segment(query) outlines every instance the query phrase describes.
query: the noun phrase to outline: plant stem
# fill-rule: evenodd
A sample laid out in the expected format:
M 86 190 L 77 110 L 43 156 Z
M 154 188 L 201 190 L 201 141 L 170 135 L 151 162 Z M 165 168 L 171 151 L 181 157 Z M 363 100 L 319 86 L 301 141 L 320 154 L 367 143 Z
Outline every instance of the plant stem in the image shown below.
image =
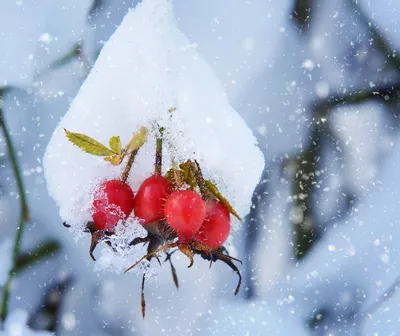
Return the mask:
M 328 118 L 331 110 L 339 106 L 343 106 L 347 104 L 360 104 L 370 100 L 376 100 L 381 101 L 386 104 L 399 98 L 400 96 L 400 81 L 395 81 L 394 83 L 382 84 L 372 88 L 366 87 L 362 87 L 346 93 L 337 93 L 329 96 L 329 97 L 315 101 L 312 105 L 313 117 L 317 119 Z
M 131 169 L 134 162 L 134 160 L 138 152 L 138 148 L 137 150 L 132 151 L 129 157 L 128 162 L 122 174 L 121 179 L 123 183 L 126 183 L 128 177 Z
M 156 146 L 155 163 L 154 174 L 157 175 L 161 175 L 162 173 L 162 155 L 163 139 L 164 127 L 160 127 L 159 130 L 159 136 L 157 136 L 156 141 Z
M 157 175 L 161 175 L 162 171 L 162 139 L 161 137 L 157 137 L 156 142 L 156 146 L 155 163 L 154 174 Z
M 15 150 L 4 119 L 2 104 L 0 104 L 0 126 L 3 131 L 12 168 L 16 180 L 18 192 L 20 200 L 20 216 L 14 243 L 12 254 L 12 267 L 9 272 L 7 280 L 3 288 L 3 294 L 0 313 L 0 321 L 3 323 L 7 315 L 11 284 L 16 272 L 17 263 L 20 251 L 22 236 L 25 224 L 29 218 L 29 213 L 28 206 L 24 190 L 23 181 L 20 172 Z M 0 90 L 0 101 L 1 103 L 1 98 L 4 91 Z
M 33 250 L 26 253 L 21 253 L 18 257 L 16 267 L 16 271 L 17 273 L 32 265 L 37 263 L 41 260 L 48 257 L 50 255 L 57 253 L 60 249 L 60 245 L 58 241 L 54 240 L 48 240 L 41 243 Z

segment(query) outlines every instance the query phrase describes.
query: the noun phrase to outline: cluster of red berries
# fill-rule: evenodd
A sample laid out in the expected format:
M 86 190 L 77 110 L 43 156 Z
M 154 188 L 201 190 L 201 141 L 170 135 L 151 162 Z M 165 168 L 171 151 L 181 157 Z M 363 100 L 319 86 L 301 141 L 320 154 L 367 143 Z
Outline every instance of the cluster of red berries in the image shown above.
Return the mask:
M 125 221 L 134 210 L 134 215 L 140 219 L 140 223 L 144 226 L 157 222 L 164 219 L 176 233 L 180 242 L 185 243 L 194 239 L 212 249 L 216 249 L 226 241 L 230 231 L 230 212 L 220 201 L 214 199 L 204 200 L 199 194 L 192 190 L 179 190 L 173 191 L 173 185 L 167 178 L 160 175 L 154 174 L 142 182 L 135 196 L 129 185 L 119 180 L 110 180 L 102 183 L 96 191 L 93 203 L 93 219 L 94 229 L 111 232 L 121 219 Z
M 121 164 L 125 157 L 129 156 L 125 169 L 120 179 L 109 180 L 102 183 L 96 188 L 92 205 L 92 213 L 93 221 L 87 223 L 85 231 L 93 235 L 89 253 L 94 260 L 93 252 L 98 242 L 103 241 L 112 247 L 109 237 L 115 234 L 115 227 L 121 220 L 125 221 L 133 214 L 148 232 L 147 237 L 137 237 L 128 245 L 133 246 L 141 243 L 148 244 L 147 254 L 125 271 L 129 271 L 145 259 L 149 261 L 154 257 L 158 258 L 159 253 L 166 252 L 172 271 L 174 283 L 178 287 L 177 276 L 167 249 L 177 248 L 190 259 L 189 268 L 193 265 L 194 259 L 193 255 L 197 254 L 211 262 L 222 261 L 238 274 L 239 281 L 234 294 L 238 293 L 241 282 L 241 275 L 233 261 L 241 261 L 230 256 L 222 245 L 229 235 L 231 224 L 230 214 L 240 219 L 238 215 L 212 182 L 204 179 L 200 166 L 197 161 L 188 160 L 177 167 L 172 160 L 172 168 L 163 177 L 162 172 L 162 142 L 163 128 L 156 138 L 155 168 L 154 174 L 144 180 L 141 184 L 135 195 L 128 183 L 128 177 L 138 151 L 147 139 L 147 129 L 141 128 L 132 138 L 126 147 L 122 149 L 119 137 L 111 137 L 110 142 L 110 148 L 83 134 L 69 132 L 65 130 L 67 138 L 75 145 L 90 154 L 98 156 L 104 156 L 105 160 L 115 165 Z M 145 277 L 143 274 L 142 287 L 142 313 L 144 318 L 145 311 L 144 288 Z

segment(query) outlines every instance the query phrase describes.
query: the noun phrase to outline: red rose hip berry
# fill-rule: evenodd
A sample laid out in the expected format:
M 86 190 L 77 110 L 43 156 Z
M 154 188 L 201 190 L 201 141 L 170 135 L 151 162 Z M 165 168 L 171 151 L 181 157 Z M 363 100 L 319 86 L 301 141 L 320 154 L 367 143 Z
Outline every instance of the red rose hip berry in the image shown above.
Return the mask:
M 179 190 L 181 191 L 176 191 L 171 194 L 166 201 L 164 211 L 165 217 L 168 223 L 177 234 L 180 242 L 185 243 L 190 241 L 203 223 L 206 215 L 206 205 L 200 195 L 190 190 Z
M 119 180 L 110 180 L 101 184 L 96 190 L 94 194 L 93 209 L 93 215 L 94 227 L 98 230 L 111 231 L 117 224 L 119 220 L 124 220 L 129 216 L 133 209 L 134 205 L 134 194 L 131 188 L 125 183 Z
M 152 175 L 152 176 L 143 181 L 136 195 L 135 200 L 134 211 L 135 215 L 143 221 L 142 224 L 144 225 L 148 223 L 160 220 L 164 217 L 164 207 L 166 200 L 168 196 L 172 191 L 172 185 L 167 179 L 160 175 Z
M 230 214 L 227 208 L 220 202 L 216 200 L 207 201 L 206 208 L 206 216 L 205 220 L 199 230 L 195 235 L 196 240 L 213 249 L 216 249 L 222 245 L 226 240 L 229 235 L 231 226 L 230 219 Z

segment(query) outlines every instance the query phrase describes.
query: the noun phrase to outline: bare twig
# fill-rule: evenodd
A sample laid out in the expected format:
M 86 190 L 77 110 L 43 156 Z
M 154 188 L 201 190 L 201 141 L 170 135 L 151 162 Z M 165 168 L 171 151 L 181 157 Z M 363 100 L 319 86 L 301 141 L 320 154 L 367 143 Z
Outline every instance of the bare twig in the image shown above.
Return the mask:
M 400 57 L 395 53 L 395 49 L 390 46 L 390 44 L 382 33 L 377 25 L 373 23 L 366 13 L 362 9 L 356 0 L 348 0 L 349 7 L 353 9 L 353 11 L 357 13 L 361 22 L 369 31 L 371 35 L 374 44 L 376 48 L 383 52 L 387 57 L 388 62 L 395 71 L 399 72 L 400 68 Z
M 0 315 L 0 319 L 3 323 L 7 315 L 11 284 L 16 272 L 20 250 L 21 242 L 25 223 L 29 220 L 29 215 L 28 206 L 25 194 L 22 177 L 20 171 L 14 147 L 4 119 L 1 96 L 2 97 L 4 93 L 4 89 L 0 91 L 0 127 L 3 131 L 12 168 L 16 181 L 20 202 L 20 215 L 12 253 L 12 266 L 9 272 L 7 280 L 3 288 L 3 294 Z
M 358 332 L 359 335 L 361 335 L 361 328 L 363 324 L 370 317 L 382 307 L 384 303 L 390 299 L 400 287 L 400 274 L 383 294 L 378 297 L 374 302 L 355 318 Z
M 393 83 L 385 84 L 374 87 L 361 88 L 351 91 L 344 93 L 339 93 L 331 95 L 327 98 L 315 101 L 313 104 L 313 112 L 315 118 L 327 118 L 331 110 L 336 107 L 341 105 L 352 104 L 356 104 L 363 103 L 369 100 L 381 100 L 385 102 L 390 102 L 391 100 L 400 98 L 400 81 Z
M 80 42 L 76 43 L 71 50 L 63 56 L 56 60 L 48 66 L 45 70 L 38 74 L 37 79 L 42 78 L 49 74 L 53 71 L 62 67 L 74 60 L 78 59 L 80 63 L 85 69 L 85 73 L 83 77 L 86 77 L 89 73 L 93 65 L 89 59 L 84 54 Z
M 371 100 L 377 100 L 386 103 L 390 103 L 400 98 L 400 81 L 395 83 L 382 84 L 372 87 L 364 87 L 345 92 L 340 92 L 333 94 L 326 98 L 313 102 L 311 107 L 313 118 L 312 128 L 308 143 L 305 149 L 294 158 L 296 165 L 296 173 L 293 186 L 293 194 L 297 196 L 296 201 L 296 205 L 302 212 L 302 222 L 295 225 L 296 230 L 296 244 L 295 255 L 300 258 L 306 255 L 309 250 L 320 237 L 315 220 L 312 196 L 315 185 L 315 171 L 318 170 L 320 156 L 322 156 L 322 138 L 335 137 L 330 124 L 330 113 L 337 107 L 354 104 L 364 103 Z

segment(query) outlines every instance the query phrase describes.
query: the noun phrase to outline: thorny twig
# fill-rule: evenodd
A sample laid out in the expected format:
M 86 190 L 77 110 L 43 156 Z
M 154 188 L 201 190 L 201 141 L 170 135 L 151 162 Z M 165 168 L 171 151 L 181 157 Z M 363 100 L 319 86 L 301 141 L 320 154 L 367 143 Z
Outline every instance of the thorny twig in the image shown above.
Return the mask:
M 18 163 L 14 147 L 4 119 L 1 96 L 2 97 L 4 93 L 4 89 L 0 91 L 0 128 L 2 129 L 6 143 L 12 168 L 16 181 L 20 203 L 20 215 L 12 253 L 12 266 L 9 272 L 7 280 L 3 288 L 3 294 L 0 313 L 0 321 L 3 323 L 7 315 L 11 284 L 15 275 L 19 256 L 22 237 L 25 224 L 29 218 L 29 212 L 23 182 Z

